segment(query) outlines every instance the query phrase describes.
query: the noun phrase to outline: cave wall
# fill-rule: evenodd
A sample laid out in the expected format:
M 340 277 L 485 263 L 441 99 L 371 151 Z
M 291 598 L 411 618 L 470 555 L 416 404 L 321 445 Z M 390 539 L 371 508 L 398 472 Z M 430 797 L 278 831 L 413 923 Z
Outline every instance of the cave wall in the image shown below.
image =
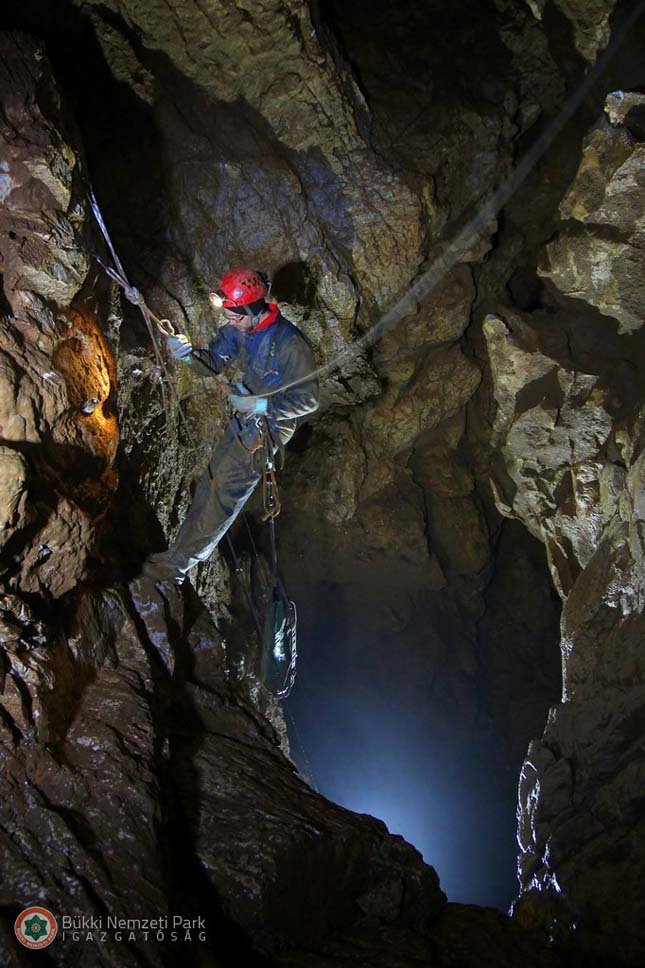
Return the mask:
M 423 953 L 429 945 L 428 930 L 446 904 L 435 874 L 403 839 L 390 837 L 381 822 L 342 811 L 306 787 L 281 752 L 273 727 L 230 687 L 221 637 L 199 599 L 158 600 L 135 609 L 124 584 L 106 585 L 86 563 L 98 540 L 90 522 L 68 538 L 65 523 L 71 498 L 49 510 L 57 568 L 46 565 L 41 532 L 29 524 L 39 516 L 41 494 L 56 494 L 26 474 L 6 477 L 4 531 L 10 548 L 3 605 L 3 651 L 1 749 L 3 780 L 0 816 L 2 867 L 0 955 L 6 966 L 26 963 L 12 932 L 13 919 L 27 904 L 42 903 L 60 916 L 151 918 L 174 912 L 202 916 L 207 927 L 203 943 L 181 940 L 174 947 L 141 934 L 122 943 L 109 932 L 101 943 L 55 940 L 47 959 L 53 964 L 174 965 L 193 957 L 209 964 L 265 964 L 269 952 L 293 965 L 309 962 L 297 949 L 331 945 L 328 964 L 336 963 L 333 948 L 357 944 L 345 933 L 365 915 L 363 943 L 368 951 L 387 953 L 392 941 L 369 926 L 398 922 L 399 942 Z M 80 178 L 82 150 L 66 117 L 42 47 L 27 35 L 2 34 L 2 159 L 6 245 L 3 251 L 5 295 L 14 315 L 4 316 L 3 361 L 10 375 L 25 360 L 23 382 L 6 380 L 3 430 L 9 469 L 27 469 L 35 476 L 58 447 L 85 449 L 82 482 L 96 516 L 108 514 L 113 493 L 104 488 L 105 464 L 112 470 L 114 451 L 92 427 L 113 391 L 114 364 L 101 331 L 110 329 L 112 300 L 91 269 L 90 252 L 98 243 Z M 71 452 L 64 467 L 54 464 L 64 483 L 78 477 Z M 86 285 L 94 314 L 90 328 L 77 294 Z M 84 397 L 91 390 L 100 395 L 85 424 Z M 51 369 L 58 377 L 50 384 L 41 374 Z M 116 435 L 115 413 L 107 427 Z
M 494 429 L 502 459 L 492 484 L 499 510 L 522 521 L 545 545 L 554 583 L 564 603 L 561 625 L 563 700 L 551 709 L 542 739 L 531 742 L 521 775 L 519 793 L 521 895 L 516 908 L 521 917 L 545 917 L 555 934 L 574 925 L 590 950 L 636 963 L 642 951 L 639 872 L 642 868 L 642 778 L 644 769 L 640 728 L 642 707 L 643 565 L 642 480 L 643 256 L 642 245 L 642 95 L 619 91 L 608 96 L 604 115 L 584 139 L 578 171 L 559 205 L 564 224 L 545 247 L 538 274 L 555 285 L 549 312 L 490 314 L 484 323 L 497 405 Z M 607 922 L 612 924 L 611 942 L 605 940 Z
M 435 873 L 413 848 L 372 818 L 350 814 L 310 791 L 281 752 L 274 729 L 230 683 L 222 639 L 212 617 L 194 594 L 134 603 L 121 579 L 131 569 L 132 543 L 114 534 L 126 493 L 115 471 L 132 481 L 133 434 L 119 405 L 130 399 L 126 374 L 138 359 L 150 384 L 157 380 L 150 348 L 145 361 L 125 323 L 116 291 L 99 276 L 90 256 L 101 245 L 87 205 L 84 154 L 80 137 L 54 82 L 43 46 L 24 33 L 1 36 L 2 88 L 3 283 L 7 302 L 3 322 L 3 435 L 8 473 L 4 495 L 4 559 L 0 843 L 3 870 L 0 951 L 4 965 L 26 963 L 12 932 L 13 918 L 34 901 L 66 916 L 147 918 L 170 912 L 204 916 L 208 927 L 203 948 L 187 941 L 172 950 L 155 939 L 133 937 L 125 946 L 110 937 L 99 946 L 56 939 L 47 955 L 52 964 L 171 965 L 195 956 L 209 964 L 309 964 L 334 965 L 359 948 L 368 962 L 443 961 L 461 934 L 463 956 L 475 964 L 494 936 L 496 964 L 512 963 L 518 950 L 535 966 L 555 963 L 537 941 L 499 914 L 447 906 Z M 148 522 L 165 514 L 163 503 L 147 508 L 145 491 L 137 506 Z M 143 482 L 151 470 L 138 453 L 136 466 Z M 115 465 L 119 418 L 125 436 Z M 150 405 L 158 419 L 164 409 L 155 398 Z M 143 409 L 149 386 L 135 398 Z
M 406 72 L 394 55 L 379 62 L 377 39 L 388 10 L 373 9 L 362 31 L 347 29 L 340 6 L 266 3 L 250 11 L 228 3 L 158 5 L 129 1 L 65 7 L 72 31 L 100 61 L 102 96 L 75 88 L 83 144 L 51 78 L 42 46 L 14 37 L 3 39 L 3 319 L 4 745 L 9 794 L 5 797 L 4 856 L 19 873 L 6 887 L 5 909 L 14 914 L 19 885 L 61 907 L 181 905 L 189 912 L 206 903 L 223 942 L 211 949 L 221 960 L 249 947 L 287 965 L 302 963 L 304 945 L 331 965 L 356 943 L 386 965 L 397 942 L 421 961 L 466 932 L 474 965 L 484 963 L 479 932 L 494 931 L 485 914 L 445 908 L 433 872 L 401 841 L 310 794 L 278 751 L 277 737 L 227 679 L 220 624 L 230 612 L 229 571 L 219 558 L 195 578 L 206 612 L 192 599 L 137 617 L 120 580 L 173 533 L 188 503 L 190 479 L 224 425 L 224 387 L 172 370 L 191 436 L 178 423 L 177 398 L 162 396 L 159 363 L 144 327 L 91 264 L 98 244 L 79 175 L 87 170 L 130 274 L 160 314 L 171 316 L 198 342 L 212 330 L 205 297 L 220 269 L 236 261 L 254 261 L 273 272 L 279 303 L 313 340 L 321 363 L 330 360 L 429 264 L 439 235 L 491 189 L 607 40 L 614 3 L 489 3 L 479 32 L 464 5 L 431 5 L 436 30 L 431 59 Z M 641 482 L 642 96 L 629 93 L 607 101 L 608 116 L 580 143 L 579 125 L 560 148 L 560 163 L 541 168 L 532 221 L 517 210 L 497 223 L 395 333 L 324 381 L 323 413 L 288 462 L 282 551 L 291 580 L 315 615 L 319 588 L 349 587 L 353 612 L 382 657 L 392 635 L 408 644 L 413 674 L 430 675 L 440 700 L 431 729 L 447 728 L 457 708 L 464 749 L 480 726 L 482 701 L 516 760 L 552 705 L 544 737 L 531 743 L 520 781 L 521 894 L 516 918 L 563 939 L 574 924 L 585 945 L 636 964 L 639 948 L 640 701 L 642 609 Z M 534 541 L 544 542 L 555 587 L 562 598 L 563 698 L 556 704 L 551 640 L 556 609 Z M 298 911 L 323 906 L 301 935 L 289 906 L 313 872 L 322 873 L 317 893 L 304 888 Z M 523 941 L 499 916 L 494 958 L 499 967 Z M 62 887 L 28 843 L 55 843 L 52 862 L 71 871 Z M 133 843 L 145 847 L 146 884 L 127 881 Z M 425 23 L 403 13 L 391 28 L 404 47 Z M 126 783 L 139 799 L 102 799 L 103 791 Z M 524 669 L 500 688 L 519 641 Z M 190 845 L 185 864 L 168 847 L 173 837 Z M 59 66 L 65 92 L 73 90 L 74 65 Z M 529 575 L 532 596 L 508 612 Z M 457 60 L 445 37 L 457 35 L 464 47 Z M 502 525 L 504 517 L 519 520 L 533 535 Z M 135 720 L 139 746 L 121 726 Z M 180 703 L 185 727 L 169 714 Z M 16 957 L 5 930 L 6 961 Z

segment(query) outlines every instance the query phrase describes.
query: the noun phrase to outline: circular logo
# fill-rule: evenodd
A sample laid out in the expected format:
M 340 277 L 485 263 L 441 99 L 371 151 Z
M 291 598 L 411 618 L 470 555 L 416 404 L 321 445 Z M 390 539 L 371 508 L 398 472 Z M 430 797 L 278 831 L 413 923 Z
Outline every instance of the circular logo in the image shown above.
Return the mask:
M 58 929 L 57 923 L 51 912 L 42 907 L 30 906 L 19 915 L 15 922 L 14 928 L 16 936 L 22 945 L 28 948 L 35 949 L 45 948 L 50 945 L 56 936 Z

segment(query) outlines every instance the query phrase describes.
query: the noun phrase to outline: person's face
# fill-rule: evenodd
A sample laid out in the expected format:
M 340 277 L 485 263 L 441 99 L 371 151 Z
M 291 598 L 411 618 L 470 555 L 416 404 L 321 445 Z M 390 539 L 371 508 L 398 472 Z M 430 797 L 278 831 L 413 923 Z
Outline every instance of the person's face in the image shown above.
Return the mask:
M 224 307 L 223 312 L 225 317 L 231 326 L 241 332 L 249 332 L 253 327 L 253 318 L 244 314 L 237 314 L 233 311 Z
M 222 312 L 226 319 L 227 323 L 236 329 L 241 332 L 249 332 L 253 327 L 253 320 L 243 312 L 237 313 L 232 309 L 225 307 L 221 307 L 214 299 L 215 293 L 209 295 L 213 308 Z

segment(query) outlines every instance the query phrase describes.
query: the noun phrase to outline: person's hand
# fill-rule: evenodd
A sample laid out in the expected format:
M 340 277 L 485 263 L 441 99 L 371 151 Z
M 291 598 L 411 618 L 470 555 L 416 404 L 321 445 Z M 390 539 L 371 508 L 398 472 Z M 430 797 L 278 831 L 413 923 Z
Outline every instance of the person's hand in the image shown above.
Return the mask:
M 262 396 L 230 394 L 229 400 L 233 409 L 237 412 L 243 414 L 266 414 L 268 407 L 268 399 Z
M 188 337 L 183 334 L 179 334 L 167 337 L 167 343 L 169 351 L 175 360 L 185 360 L 189 358 L 192 352 L 192 345 Z

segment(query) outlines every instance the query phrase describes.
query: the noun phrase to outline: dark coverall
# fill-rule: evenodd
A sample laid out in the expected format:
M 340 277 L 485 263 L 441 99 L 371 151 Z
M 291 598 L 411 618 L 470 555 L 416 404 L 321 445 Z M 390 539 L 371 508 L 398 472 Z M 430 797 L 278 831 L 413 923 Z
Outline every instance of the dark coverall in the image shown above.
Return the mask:
M 188 570 L 199 562 L 208 559 L 251 495 L 261 476 L 262 453 L 252 454 L 257 444 L 261 422 L 266 418 L 253 414 L 236 416 L 228 426 L 197 486 L 193 501 L 173 543 L 167 551 L 149 556 L 144 571 L 156 578 L 183 578 Z M 201 375 L 220 373 L 234 358 L 243 372 L 243 385 L 254 395 L 260 396 L 312 373 L 316 368 L 315 356 L 309 343 L 300 330 L 278 312 L 276 320 L 258 331 L 241 332 L 226 324 L 206 349 L 193 349 L 188 361 Z M 268 398 L 267 421 L 274 448 L 287 442 L 295 431 L 296 419 L 316 410 L 319 404 L 318 382 L 315 377 Z

